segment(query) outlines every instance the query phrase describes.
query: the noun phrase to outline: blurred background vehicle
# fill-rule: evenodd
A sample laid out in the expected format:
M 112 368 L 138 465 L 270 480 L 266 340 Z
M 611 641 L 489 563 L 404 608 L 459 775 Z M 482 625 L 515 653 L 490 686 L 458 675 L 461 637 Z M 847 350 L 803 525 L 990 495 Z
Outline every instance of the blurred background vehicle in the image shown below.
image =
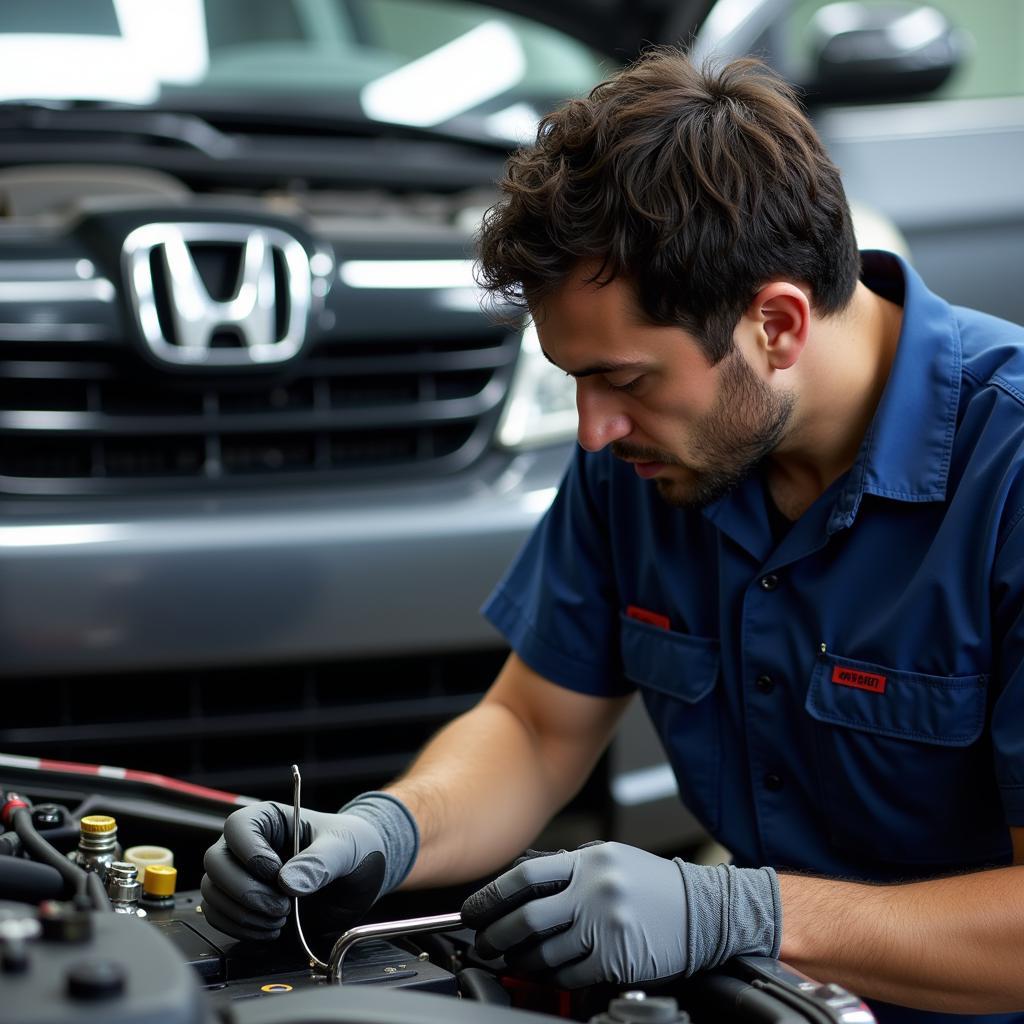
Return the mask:
M 477 699 L 506 655 L 477 609 L 554 493 L 575 433 L 573 385 L 544 362 L 532 331 L 482 308 L 472 274 L 472 236 L 510 147 L 531 136 L 541 113 L 586 90 L 649 41 L 690 42 L 699 56 L 759 53 L 799 85 L 848 182 L 862 244 L 906 249 L 931 285 L 950 299 L 1024 321 L 1024 298 L 1014 279 L 1024 262 L 1024 196 L 1018 170 L 1024 150 L 1021 0 L 946 0 L 932 6 L 792 0 L 574 0 L 480 4 L 445 0 L 38 0 L 0 5 L 0 672 L 17 710 L 0 724 L 0 752 L 135 767 L 259 797 L 287 797 L 287 763 L 303 764 L 308 805 L 328 808 L 400 771 L 433 730 Z M 701 829 L 674 801 L 675 785 L 638 710 L 555 835 L 559 843 L 605 835 L 660 849 L 696 843 Z
M 979 5 L 966 0 L 940 0 L 928 5 L 900 3 L 826 3 L 821 0 L 718 0 L 697 35 L 695 53 L 729 56 L 757 52 L 802 88 L 817 125 L 842 172 L 850 198 L 887 218 L 906 239 L 913 262 L 931 288 L 952 302 L 971 306 L 1017 322 L 1024 322 L 1024 299 L 1014 281 L 1024 258 L 1024 193 L 1015 170 L 1024 156 L 1024 5 L 1018 0 L 995 0 Z

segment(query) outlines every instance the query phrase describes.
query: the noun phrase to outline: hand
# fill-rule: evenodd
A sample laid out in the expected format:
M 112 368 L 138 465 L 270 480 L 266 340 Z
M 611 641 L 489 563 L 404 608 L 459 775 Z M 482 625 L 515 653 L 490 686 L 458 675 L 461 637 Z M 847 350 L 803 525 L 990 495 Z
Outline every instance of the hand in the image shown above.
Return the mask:
M 466 924 L 477 929 L 476 949 L 485 957 L 503 955 L 509 966 L 525 972 L 541 971 L 562 987 L 576 988 L 600 982 L 635 983 L 695 972 L 742 953 L 777 956 L 781 937 L 781 913 L 777 881 L 773 869 L 739 869 L 724 865 L 708 867 L 670 860 L 618 843 L 598 843 L 573 851 L 529 856 L 469 898 L 461 909 Z
M 370 908 L 382 890 L 386 873 L 386 835 L 370 821 L 354 813 L 326 813 L 303 809 L 301 813 L 301 853 L 285 861 L 292 848 L 292 809 L 275 802 L 263 802 L 235 811 L 226 819 L 222 838 L 207 850 L 204 860 L 205 874 L 201 884 L 204 913 L 212 926 L 240 939 L 271 940 L 279 936 L 290 909 L 289 896 L 309 896 L 310 923 L 321 929 L 342 929 L 356 922 Z

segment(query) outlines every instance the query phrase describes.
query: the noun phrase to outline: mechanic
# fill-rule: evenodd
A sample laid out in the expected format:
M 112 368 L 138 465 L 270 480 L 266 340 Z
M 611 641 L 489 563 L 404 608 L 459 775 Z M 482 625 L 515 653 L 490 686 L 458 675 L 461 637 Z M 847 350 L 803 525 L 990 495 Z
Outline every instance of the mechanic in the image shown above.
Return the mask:
M 486 215 L 480 241 L 482 281 L 491 292 L 529 308 L 548 359 L 576 380 L 580 445 L 552 507 L 484 609 L 515 650 L 483 701 L 432 739 L 404 778 L 333 813 L 305 812 L 306 850 L 289 861 L 289 809 L 269 802 L 234 812 L 207 858 L 203 892 L 210 923 L 240 937 L 275 938 L 288 915 L 287 893 L 308 896 L 335 928 L 351 922 L 384 891 L 476 879 L 506 866 L 583 784 L 637 688 L 663 740 L 686 803 L 734 856 L 733 865 L 701 866 L 611 842 L 526 858 L 468 899 L 462 911 L 482 951 L 573 988 L 603 980 L 629 984 L 702 970 L 741 952 L 770 955 L 873 999 L 882 1020 L 937 1019 L 935 1013 L 986 1015 L 1024 1011 L 1024 783 L 1024 329 L 939 299 L 901 259 L 883 252 L 858 254 L 839 174 L 787 86 L 754 60 L 697 70 L 676 50 L 657 50 L 543 120 L 535 143 L 511 156 L 500 202 Z

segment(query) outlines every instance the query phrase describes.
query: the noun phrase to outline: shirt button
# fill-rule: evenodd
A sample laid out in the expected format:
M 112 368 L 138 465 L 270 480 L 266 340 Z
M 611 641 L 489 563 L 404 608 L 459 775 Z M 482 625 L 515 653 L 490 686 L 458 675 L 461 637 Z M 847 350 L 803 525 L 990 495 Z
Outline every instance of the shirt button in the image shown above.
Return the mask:
M 773 574 L 767 574 L 759 580 L 759 584 L 762 589 L 766 591 L 773 591 L 779 586 L 779 579 L 777 575 Z
M 757 678 L 756 683 L 757 689 L 764 694 L 770 694 L 773 690 L 775 685 L 773 679 L 768 675 L 761 675 Z
M 777 773 L 767 773 L 764 778 L 764 784 L 767 789 L 771 791 L 779 791 L 783 786 L 783 780 Z

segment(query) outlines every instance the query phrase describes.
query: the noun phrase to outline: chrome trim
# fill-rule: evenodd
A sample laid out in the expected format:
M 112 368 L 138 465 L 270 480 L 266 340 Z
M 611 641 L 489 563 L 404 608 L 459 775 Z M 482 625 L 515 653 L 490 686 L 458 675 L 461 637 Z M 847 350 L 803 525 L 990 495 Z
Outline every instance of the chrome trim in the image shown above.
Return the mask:
M 0 413 L 0 424 L 5 429 L 31 431 L 82 431 L 88 426 L 90 414 L 85 412 L 56 410 L 8 410 Z
M 339 266 L 339 278 L 347 287 L 363 289 L 440 289 L 463 288 L 472 289 L 475 295 L 479 290 L 474 275 L 474 261 L 465 259 L 379 260 L 346 260 Z
M 312 299 L 310 259 L 299 240 L 277 228 L 239 224 L 183 222 L 146 224 L 132 231 L 123 243 L 122 260 L 132 305 L 148 348 L 161 361 L 180 366 L 220 366 L 237 368 L 286 362 L 302 349 Z M 242 260 L 236 294 L 226 301 L 212 300 L 200 276 L 189 247 L 190 243 L 237 244 L 241 248 Z M 164 336 L 157 308 L 151 262 L 153 250 L 160 250 L 166 268 L 176 343 Z M 283 337 L 275 338 L 275 304 L 278 300 L 272 254 L 275 249 L 282 254 L 287 269 L 288 321 Z M 238 331 L 245 345 L 241 348 L 211 348 L 214 331 L 229 326 Z
M 74 323 L 56 322 L 50 323 L 28 322 L 24 323 L 0 322 L 0 341 L 69 341 L 73 342 L 101 340 L 109 336 L 109 330 L 106 325 L 99 323 Z
M 89 259 L 0 260 L 0 280 L 41 280 L 90 279 L 95 277 L 95 266 Z
M 86 280 L 9 280 L 0 282 L 0 303 L 27 302 L 37 302 L 52 303 L 56 302 L 97 301 L 108 303 L 114 300 L 116 293 L 113 283 L 104 277 Z
M 109 542 L 128 539 L 125 528 L 118 524 L 102 523 L 73 523 L 71 524 L 50 524 L 21 526 L 0 526 L 0 549 L 51 547 L 76 547 L 83 545 Z

